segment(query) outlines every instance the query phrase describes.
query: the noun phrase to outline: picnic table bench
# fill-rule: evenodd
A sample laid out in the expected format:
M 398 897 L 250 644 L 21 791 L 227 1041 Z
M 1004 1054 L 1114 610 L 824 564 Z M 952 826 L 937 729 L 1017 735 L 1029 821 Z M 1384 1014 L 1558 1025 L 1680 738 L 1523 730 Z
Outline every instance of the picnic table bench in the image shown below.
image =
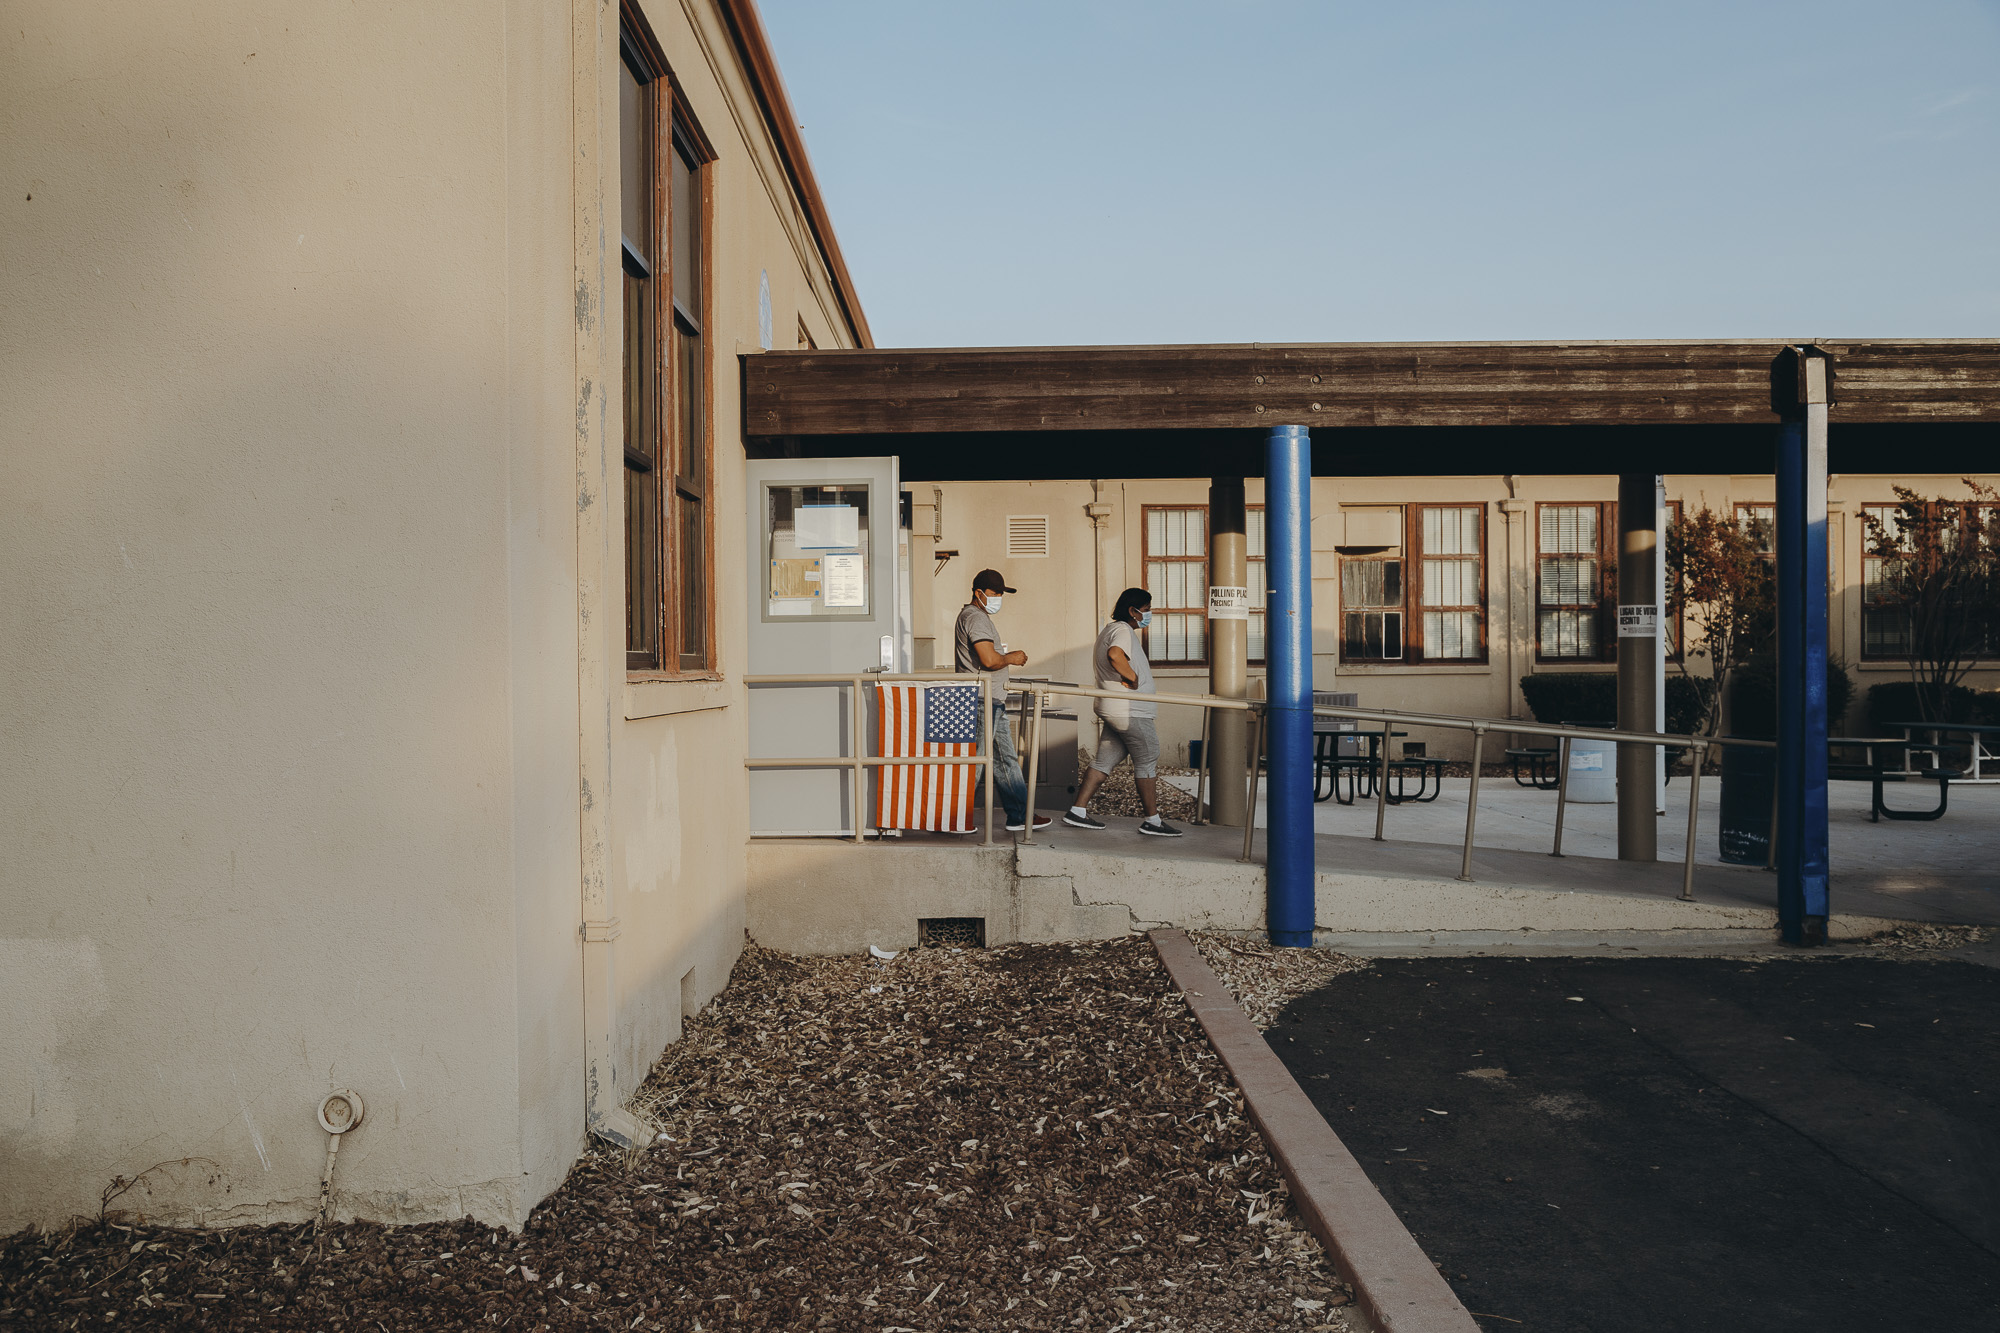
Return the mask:
M 1966 771 L 1941 765 L 1921 770 L 1889 770 L 1885 750 L 1907 748 L 1910 744 L 1909 736 L 1899 737 L 1828 737 L 1829 748 L 1862 748 L 1864 757 L 1861 764 L 1829 763 L 1829 777 L 1867 778 L 1872 784 L 1871 821 L 1932 821 L 1942 818 L 1947 811 L 1950 781 L 1966 779 Z M 1928 810 L 1899 810 L 1888 807 L 1884 799 L 1884 781 L 1904 781 L 1922 777 L 1935 777 L 1939 784 L 1939 795 L 1936 807 Z
M 1513 778 L 1517 785 L 1542 790 L 1553 790 L 1560 786 L 1561 778 L 1557 763 L 1559 751 L 1556 747 L 1529 746 L 1509 749 L 1504 752 L 1509 762 Z M 1523 781 L 1522 766 L 1525 762 L 1528 766 L 1528 779 Z

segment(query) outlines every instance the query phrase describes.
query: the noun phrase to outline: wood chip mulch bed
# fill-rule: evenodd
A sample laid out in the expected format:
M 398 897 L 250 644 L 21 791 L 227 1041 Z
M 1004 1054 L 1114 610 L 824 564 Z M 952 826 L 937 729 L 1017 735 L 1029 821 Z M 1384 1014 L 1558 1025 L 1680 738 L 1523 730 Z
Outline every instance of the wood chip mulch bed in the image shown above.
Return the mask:
M 1322 949 L 1276 948 L 1260 937 L 1219 931 L 1188 931 L 1186 936 L 1258 1028 L 1267 1030 L 1276 1023 L 1279 1012 L 1294 1000 L 1323 987 L 1338 976 L 1371 968 L 1371 961 Z
M 1860 947 L 1924 954 L 1941 953 L 1982 943 L 1991 936 L 1991 928 L 1975 926 L 1910 923 L 1853 942 Z
M 671 1138 L 642 1153 L 590 1152 L 517 1236 L 469 1222 L 389 1229 L 369 1224 L 186 1232 L 109 1219 L 61 1233 L 24 1233 L 0 1242 L 0 1328 L 350 1329 L 405 1333 L 443 1329 L 942 1329 L 1241 1330 L 1342 1327 L 1349 1294 L 1310 1235 L 1293 1223 L 1284 1188 L 1233 1087 L 1145 940 L 907 953 L 894 960 L 800 959 L 749 946 L 726 990 L 664 1056 L 634 1102 Z

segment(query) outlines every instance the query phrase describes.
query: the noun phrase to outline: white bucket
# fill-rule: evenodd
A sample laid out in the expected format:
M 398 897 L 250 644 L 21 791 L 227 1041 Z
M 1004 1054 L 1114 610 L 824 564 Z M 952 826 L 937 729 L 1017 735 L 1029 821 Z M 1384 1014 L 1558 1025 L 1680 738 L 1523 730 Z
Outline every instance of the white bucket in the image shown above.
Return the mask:
M 1616 742 L 1593 739 L 1575 739 L 1570 742 L 1570 753 L 1567 798 L 1571 803 L 1616 803 Z

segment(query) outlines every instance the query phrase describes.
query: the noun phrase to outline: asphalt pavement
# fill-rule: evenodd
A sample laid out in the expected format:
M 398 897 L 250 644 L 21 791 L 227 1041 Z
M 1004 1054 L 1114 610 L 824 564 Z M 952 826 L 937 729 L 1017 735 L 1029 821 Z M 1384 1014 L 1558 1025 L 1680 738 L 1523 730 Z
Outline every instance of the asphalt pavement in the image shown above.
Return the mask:
M 1292 1004 L 1267 1038 L 1484 1329 L 1518 1331 L 2000 1329 L 2000 970 L 1960 961 L 1805 956 L 1788 958 L 1386 958 Z

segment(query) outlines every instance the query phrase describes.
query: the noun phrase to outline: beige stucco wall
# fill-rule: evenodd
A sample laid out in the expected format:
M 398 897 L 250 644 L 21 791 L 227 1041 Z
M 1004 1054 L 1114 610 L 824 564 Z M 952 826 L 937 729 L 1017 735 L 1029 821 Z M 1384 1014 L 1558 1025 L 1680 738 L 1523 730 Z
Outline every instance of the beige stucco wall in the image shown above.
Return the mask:
M 0 177 L 17 184 L 0 218 L 0 719 L 0 1232 L 96 1212 L 105 1185 L 165 1163 L 118 1203 L 163 1220 L 222 1223 L 309 1214 L 326 1145 L 312 1112 L 327 1090 L 353 1086 L 369 1109 L 339 1157 L 340 1211 L 394 1220 L 463 1214 L 511 1223 L 558 1182 L 584 1143 L 584 948 L 612 951 L 618 1076 L 628 1090 L 678 1028 L 684 975 L 697 1003 L 725 981 L 743 934 L 741 633 L 727 613 L 742 597 L 736 352 L 756 350 L 758 273 L 768 270 L 781 347 L 804 317 L 823 346 L 845 342 L 831 288 L 718 19 L 705 5 L 647 4 L 682 85 L 717 149 L 712 319 L 722 682 L 629 688 L 622 667 L 622 563 L 593 533 L 618 533 L 616 273 L 583 222 L 616 197 L 616 6 L 544 4 L 81 6 L 46 1 L 15 6 L 0 47 Z M 582 835 L 603 836 L 616 942 L 580 943 Z M 580 789 L 592 750 L 608 755 L 608 791 Z
M 1616 476 L 1315 478 L 1312 484 L 1314 688 L 1357 692 L 1364 706 L 1493 717 L 1529 717 L 1517 680 L 1534 671 L 1613 671 L 1612 663 L 1558 664 L 1535 661 L 1536 503 L 1616 500 Z M 936 635 L 942 662 L 948 658 L 952 620 L 967 598 L 970 576 L 985 566 L 999 567 L 1020 591 L 1002 613 L 1011 645 L 1029 650 L 1032 670 L 1083 681 L 1096 625 L 1124 587 L 1143 584 L 1143 507 L 1207 503 L 1208 480 L 1106 480 L 1099 482 L 963 482 L 909 486 L 921 506 L 942 495 L 942 533 L 932 541 L 929 508 L 918 508 L 912 568 L 925 571 L 930 548 L 959 551 L 935 580 L 915 579 L 933 589 L 929 609 L 918 603 L 918 632 Z M 1402 505 L 1416 503 L 1478 503 L 1486 507 L 1487 661 L 1474 664 L 1343 664 L 1339 657 L 1338 525 L 1333 521 L 1341 505 Z M 1893 502 L 1892 486 L 1901 484 L 1928 495 L 1962 496 L 1965 487 L 1957 476 L 1842 475 L 1830 481 L 1831 651 L 1847 664 L 1855 683 L 1855 722 L 1868 686 L 1909 676 L 1903 663 L 1860 660 L 1861 505 Z M 1772 503 L 1770 475 L 1667 476 L 1667 495 L 1691 513 L 1704 505 L 1728 513 L 1739 503 Z M 1045 512 L 1051 519 L 1051 556 L 1045 559 L 1006 558 L 1006 516 Z M 1158 722 L 1167 762 L 1184 762 L 1186 744 L 1200 735 L 1199 709 L 1164 707 Z M 1207 668 L 1156 668 L 1161 693 L 1198 693 L 1207 689 Z M 1434 755 L 1469 758 L 1470 741 L 1460 732 L 1415 733 Z M 1083 507 L 1094 500 L 1111 506 L 1092 565 L 1092 527 Z M 1976 688 L 2000 687 L 2000 670 L 1980 670 L 1967 682 Z M 1247 503 L 1262 503 L 1261 480 L 1246 481 Z
M 717 155 L 709 170 L 714 230 L 710 240 L 710 287 L 703 328 L 711 365 L 710 407 L 715 451 L 712 500 L 718 670 L 713 681 L 662 680 L 618 673 L 619 714 L 612 734 L 613 894 L 623 932 L 616 945 L 619 1077 L 629 1089 L 680 1030 L 683 997 L 698 1007 L 721 989 L 746 936 L 747 785 L 741 759 L 748 749 L 742 677 L 747 651 L 748 572 L 742 561 L 746 501 L 738 359 L 761 352 L 760 282 L 769 281 L 773 348 L 793 349 L 802 323 L 820 348 L 854 346 L 832 284 L 720 17 L 712 8 L 649 0 L 642 5 L 665 52 L 675 85 Z M 622 622 L 613 626 L 612 661 L 623 662 Z M 608 405 L 613 420 L 623 419 L 615 383 Z M 621 607 L 623 567 L 611 570 Z

